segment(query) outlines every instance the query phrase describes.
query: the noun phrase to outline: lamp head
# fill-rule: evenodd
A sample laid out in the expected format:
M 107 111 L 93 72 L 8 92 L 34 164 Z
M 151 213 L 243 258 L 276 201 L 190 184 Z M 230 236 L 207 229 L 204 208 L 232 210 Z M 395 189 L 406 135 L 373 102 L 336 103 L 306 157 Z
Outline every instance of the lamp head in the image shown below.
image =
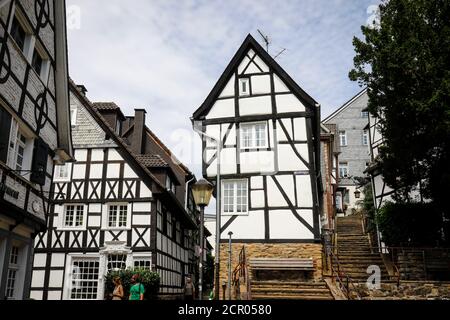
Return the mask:
M 213 190 L 214 190 L 214 186 L 204 179 L 202 179 L 198 181 L 192 186 L 192 191 L 195 203 L 199 206 L 202 207 L 206 206 L 209 204 Z

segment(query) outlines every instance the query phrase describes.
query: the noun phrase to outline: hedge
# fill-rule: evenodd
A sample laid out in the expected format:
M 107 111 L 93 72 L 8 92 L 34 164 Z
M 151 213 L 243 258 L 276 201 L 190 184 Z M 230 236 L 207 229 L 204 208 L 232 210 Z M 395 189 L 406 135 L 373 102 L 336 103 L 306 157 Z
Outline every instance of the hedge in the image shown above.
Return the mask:
M 148 300 L 155 299 L 159 291 L 160 283 L 160 277 L 158 273 L 150 271 L 145 269 L 132 268 L 115 271 L 110 271 L 105 277 L 105 292 L 107 295 L 112 293 L 115 287 L 113 281 L 114 277 L 120 277 L 123 286 L 124 292 L 124 300 L 128 299 L 130 287 L 131 287 L 131 277 L 136 273 L 138 273 L 140 277 L 140 281 L 144 286 L 145 290 L 144 299 Z
M 381 232 L 383 241 L 389 246 L 413 246 L 417 247 L 426 246 L 438 246 L 442 239 L 441 231 L 443 223 L 442 215 L 432 203 L 419 203 L 415 202 L 409 203 L 398 203 L 386 202 L 380 209 L 377 215 L 377 220 L 380 232 Z

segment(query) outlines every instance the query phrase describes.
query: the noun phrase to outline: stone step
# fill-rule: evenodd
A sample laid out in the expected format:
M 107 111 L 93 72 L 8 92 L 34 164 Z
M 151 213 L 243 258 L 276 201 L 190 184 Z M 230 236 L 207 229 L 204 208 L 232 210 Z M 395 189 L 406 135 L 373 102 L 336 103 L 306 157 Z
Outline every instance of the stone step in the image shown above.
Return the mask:
M 366 270 L 368 269 L 364 268 L 352 268 L 354 269 L 346 268 L 340 268 L 340 271 L 350 276 L 360 275 L 363 276 L 363 275 L 367 277 L 371 275 L 373 273 L 367 273 Z M 387 276 L 389 275 L 385 269 L 384 271 L 381 267 L 381 275 L 383 276 Z M 335 270 L 337 271 L 337 267 Z
M 371 253 L 370 250 L 338 250 L 338 256 L 344 256 L 361 257 L 372 254 Z
M 374 264 L 379 264 L 384 266 L 384 262 L 380 259 L 364 259 L 360 258 L 362 259 L 339 259 L 339 264 L 342 265 L 351 264 L 349 265 L 357 264 L 355 265 L 365 264 L 369 265 Z M 332 261 L 332 263 L 336 264 L 336 261 Z
M 383 261 L 339 261 L 339 265 L 342 267 L 360 267 L 374 265 L 379 265 L 381 269 L 382 268 L 384 267 Z M 337 263 L 333 261 L 333 265 L 337 267 Z
M 372 275 L 365 272 L 360 272 L 344 270 L 341 270 L 344 274 L 345 275 L 349 276 L 352 280 L 354 278 L 363 279 L 367 279 Z M 381 272 L 381 277 L 384 278 L 389 278 L 389 274 L 387 272 L 385 273 Z
M 357 245 L 347 244 L 349 245 L 343 244 L 338 244 L 337 248 L 341 250 L 348 251 L 349 251 L 353 250 L 358 251 L 357 249 L 362 249 L 367 251 L 371 251 L 370 247 L 367 245 Z
M 334 300 L 332 295 L 331 294 L 327 296 L 322 296 L 316 295 L 318 296 L 298 295 L 252 295 L 252 299 L 255 300 Z
M 272 281 L 269 280 L 265 281 L 253 281 L 251 282 L 252 286 L 275 286 L 279 285 L 288 286 L 293 286 L 312 287 L 322 287 L 327 288 L 326 283 L 322 282 L 311 282 L 291 281 Z
M 252 294 L 257 294 L 274 295 L 278 294 L 289 295 L 297 294 L 314 295 L 329 295 L 330 293 L 328 289 L 289 289 L 269 288 L 267 287 L 263 288 L 258 287 L 256 288 L 252 287 L 251 290 Z
M 348 253 L 338 253 L 338 257 L 339 261 L 341 258 L 355 258 L 370 257 L 374 257 L 382 259 L 379 253 L 369 253 L 359 254 L 350 252 Z
M 350 245 L 342 244 L 342 243 L 337 246 L 337 247 L 339 250 L 348 251 L 353 251 L 351 250 L 358 251 L 367 251 L 371 252 L 370 248 L 366 245 L 354 245 L 348 244 Z

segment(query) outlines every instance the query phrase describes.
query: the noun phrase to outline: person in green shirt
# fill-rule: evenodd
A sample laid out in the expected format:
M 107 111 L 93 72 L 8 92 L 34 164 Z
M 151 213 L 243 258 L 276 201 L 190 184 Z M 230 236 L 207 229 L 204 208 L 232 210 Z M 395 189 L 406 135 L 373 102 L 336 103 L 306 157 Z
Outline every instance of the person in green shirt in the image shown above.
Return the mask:
M 139 276 L 138 274 L 134 274 L 131 279 L 132 286 L 130 287 L 130 291 L 129 300 L 143 300 L 144 298 L 145 289 L 143 284 L 141 283 L 140 282 Z

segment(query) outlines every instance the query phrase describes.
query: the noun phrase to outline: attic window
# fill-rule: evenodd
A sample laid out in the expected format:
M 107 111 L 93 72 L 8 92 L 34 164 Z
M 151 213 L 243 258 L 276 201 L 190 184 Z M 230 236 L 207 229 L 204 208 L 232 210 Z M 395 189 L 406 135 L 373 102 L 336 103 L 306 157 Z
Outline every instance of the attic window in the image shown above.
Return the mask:
M 70 108 L 70 115 L 71 125 L 72 127 L 77 125 L 77 109 L 76 105 L 71 105 Z
M 239 92 L 241 96 L 248 95 L 250 94 L 250 89 L 249 87 L 250 83 L 249 78 L 241 78 L 239 81 Z

